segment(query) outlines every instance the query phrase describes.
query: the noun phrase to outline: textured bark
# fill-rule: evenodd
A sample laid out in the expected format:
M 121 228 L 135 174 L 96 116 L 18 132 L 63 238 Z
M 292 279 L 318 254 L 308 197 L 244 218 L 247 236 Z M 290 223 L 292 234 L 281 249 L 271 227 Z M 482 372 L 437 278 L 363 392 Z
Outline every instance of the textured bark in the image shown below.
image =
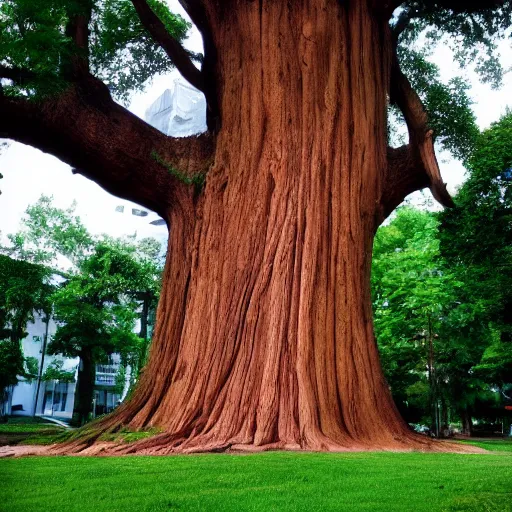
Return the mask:
M 53 153 L 116 194 L 138 201 L 164 215 L 170 227 L 166 267 L 149 362 L 130 401 L 96 424 L 90 436 L 65 447 L 66 451 L 81 451 L 103 431 L 130 428 L 161 427 L 163 434 L 139 442 L 109 449 L 113 452 L 165 453 L 231 449 L 259 450 L 272 448 L 322 450 L 434 448 L 428 440 L 412 433 L 398 414 L 381 369 L 373 331 L 370 292 L 370 271 L 373 236 L 380 222 L 410 192 L 427 185 L 438 186 L 439 178 L 432 169 L 424 112 L 392 63 L 392 38 L 388 26 L 389 6 L 373 0 L 305 0 L 301 2 L 228 0 L 182 0 L 205 37 L 207 52 L 203 74 L 216 84 L 209 91 L 209 109 L 222 115 L 215 135 L 183 140 L 166 137 L 114 104 L 106 92 L 91 79 L 76 85 L 58 100 L 34 107 L 24 101 L 1 99 L 0 133 Z M 410 145 L 395 150 L 386 148 L 386 113 L 391 71 L 402 81 L 392 92 L 412 128 Z M 208 169 L 206 184 L 200 196 L 162 162 L 188 174 Z
M 429 442 L 411 433 L 397 412 L 381 370 L 373 329 L 370 296 L 370 266 L 374 232 L 385 213 L 383 180 L 391 175 L 386 142 L 386 110 L 390 63 L 388 22 L 371 11 L 370 1 L 346 2 L 312 0 L 305 2 L 231 2 L 208 13 L 218 54 L 217 71 L 222 127 L 217 137 L 215 159 L 200 201 L 183 201 L 171 211 L 168 256 L 150 360 L 133 398 L 99 424 L 99 430 L 115 430 L 121 425 L 136 429 L 156 426 L 165 430 L 161 435 L 127 446 L 117 447 L 114 452 L 164 453 L 230 449 L 257 450 L 272 448 L 322 450 L 422 448 Z

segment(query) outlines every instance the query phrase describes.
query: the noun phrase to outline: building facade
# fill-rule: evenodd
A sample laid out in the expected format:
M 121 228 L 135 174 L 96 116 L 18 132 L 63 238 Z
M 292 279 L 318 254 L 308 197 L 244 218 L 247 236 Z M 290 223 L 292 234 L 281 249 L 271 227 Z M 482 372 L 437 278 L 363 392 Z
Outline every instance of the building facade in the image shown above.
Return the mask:
M 10 390 L 7 401 L 4 405 L 4 413 L 9 415 L 40 416 L 49 416 L 64 420 L 71 419 L 74 405 L 77 373 L 80 362 L 79 358 L 69 358 L 58 355 L 54 356 L 43 353 L 43 348 L 45 336 L 49 339 L 55 334 L 57 326 L 52 319 L 47 326 L 42 315 L 34 313 L 34 322 L 27 325 L 26 330 L 28 334 L 22 342 L 22 348 L 25 357 L 32 357 L 36 359 L 42 378 L 30 380 L 21 377 L 18 384 Z M 123 387 L 123 391 L 119 393 L 119 386 L 117 377 L 121 368 L 119 355 L 113 354 L 107 363 L 96 366 L 95 390 L 93 403 L 94 415 L 98 415 L 107 413 L 117 406 L 126 393 L 127 387 L 126 382 Z M 75 381 L 70 383 L 53 380 L 44 380 L 45 370 L 56 361 L 63 361 L 62 370 L 75 373 Z

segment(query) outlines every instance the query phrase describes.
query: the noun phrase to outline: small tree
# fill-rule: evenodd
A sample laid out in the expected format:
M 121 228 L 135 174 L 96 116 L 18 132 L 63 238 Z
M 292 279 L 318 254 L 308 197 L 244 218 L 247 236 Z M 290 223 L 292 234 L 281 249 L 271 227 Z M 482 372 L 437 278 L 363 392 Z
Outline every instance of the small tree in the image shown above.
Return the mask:
M 434 214 L 409 208 L 401 208 L 392 222 L 379 230 L 376 236 L 372 277 L 376 332 L 385 372 L 398 406 L 408 421 L 418 421 L 427 417 L 433 431 L 437 433 L 447 426 L 449 409 L 460 417 L 464 425 L 468 425 L 467 413 L 488 389 L 475 369 L 490 342 L 489 330 L 481 318 L 486 306 L 484 298 L 468 294 L 458 272 L 447 264 L 440 255 L 438 223 Z
M 42 196 L 37 203 L 28 207 L 19 232 L 9 236 L 12 245 L 3 248 L 3 252 L 45 265 L 49 274 L 58 273 L 62 279 L 59 288 L 51 297 L 55 318 L 59 324 L 56 334 L 48 345 L 48 353 L 80 358 L 80 365 L 75 404 L 75 415 L 78 422 L 82 423 L 87 420 L 91 411 L 94 382 L 95 365 L 104 361 L 112 352 L 120 353 L 124 363 L 133 366 L 134 379 L 138 375 L 145 360 L 147 349 L 150 339 L 148 333 L 148 318 L 156 305 L 160 283 L 160 269 L 158 260 L 160 245 L 155 239 L 131 240 L 119 240 L 106 236 L 95 238 L 91 236 L 75 212 L 75 204 L 65 210 L 55 207 L 51 198 Z M 133 332 L 136 320 L 141 316 L 141 330 L 140 337 Z M 58 260 L 62 261 L 63 257 L 67 259 L 68 264 L 66 269 L 56 269 Z
M 441 213 L 441 250 L 444 257 L 460 277 L 469 296 L 479 298 L 485 305 L 480 315 L 481 321 L 490 327 L 488 337 L 489 342 L 480 363 L 475 369 L 480 378 L 489 384 L 502 390 L 509 387 L 512 382 L 512 166 L 512 113 L 509 112 L 480 135 L 474 152 L 468 162 L 470 175 L 455 198 L 456 206 L 452 211 Z

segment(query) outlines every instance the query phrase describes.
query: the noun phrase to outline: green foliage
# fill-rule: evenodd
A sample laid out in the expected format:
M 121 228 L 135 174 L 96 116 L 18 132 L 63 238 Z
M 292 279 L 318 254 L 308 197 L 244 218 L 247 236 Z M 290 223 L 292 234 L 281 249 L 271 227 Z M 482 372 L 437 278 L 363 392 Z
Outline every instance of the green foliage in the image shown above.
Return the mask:
M 116 97 L 126 100 L 131 91 L 142 89 L 147 81 L 156 74 L 171 70 L 171 63 L 162 49 L 156 45 L 148 32 L 142 25 L 130 0 L 4 0 L 0 5 L 0 60 L 11 66 L 34 72 L 36 76 L 4 89 L 7 94 L 28 94 L 36 97 L 58 92 L 64 88 L 70 79 L 68 71 L 73 56 L 88 59 L 92 72 L 107 84 Z M 183 18 L 170 12 L 165 2 L 158 0 L 150 0 L 149 4 L 163 22 L 169 32 L 179 41 L 183 40 L 190 26 Z M 89 18 L 89 29 L 90 33 L 88 54 L 77 48 L 67 34 L 69 19 L 77 14 L 82 14 Z
M 140 22 L 132 3 L 128 0 L 105 0 L 100 2 L 96 2 L 91 24 L 93 28 L 91 38 L 91 64 L 93 72 L 108 85 L 112 92 L 118 97 L 127 100 L 130 92 L 136 90 L 142 90 L 147 81 L 157 74 L 168 72 L 172 67 L 170 60 L 163 50 L 156 44 Z M 158 0 L 150 0 L 149 4 L 165 25 L 168 32 L 179 41 L 183 40 L 190 26 L 181 16 L 172 14 L 165 3 Z
M 441 44 L 451 48 L 455 60 L 463 70 L 472 65 L 484 83 L 489 83 L 496 88 L 501 85 L 503 72 L 497 47 L 497 43 L 509 35 L 509 29 L 512 24 L 512 3 L 507 0 L 502 7 L 473 9 L 463 3 L 456 9 L 442 8 L 435 0 L 410 0 L 403 3 L 392 21 L 392 25 L 406 27 L 399 35 L 397 52 L 401 67 L 425 105 L 428 114 L 429 124 L 442 148 L 452 153 L 455 157 L 465 161 L 471 153 L 478 135 L 474 114 L 471 109 L 472 102 L 468 93 L 470 88 L 468 81 L 458 77 L 452 79 L 447 83 L 442 82 L 438 67 L 429 60 L 435 48 Z M 393 109 L 390 114 L 391 121 L 402 119 L 397 110 Z M 392 123 L 390 131 L 396 130 Z
M 17 384 L 19 376 L 23 376 L 25 372 L 23 355 L 20 344 L 19 342 L 8 339 L 9 340 L 0 340 L 0 401 L 4 401 L 4 390 L 9 386 L 13 386 Z
M 170 174 L 175 178 L 181 182 L 187 185 L 193 185 L 200 190 L 204 185 L 206 177 L 205 173 L 197 173 L 190 175 L 185 174 L 177 169 L 160 157 L 157 153 L 153 151 L 150 156 L 158 163 L 167 169 Z
M 102 360 L 110 354 L 119 351 L 127 357 L 138 359 L 140 340 L 132 331 L 138 315 L 141 294 L 150 298 L 151 308 L 155 308 L 160 286 L 161 261 L 155 260 L 161 249 L 160 243 L 152 238 L 136 242 L 103 236 L 100 240 L 93 238 L 75 213 L 76 204 L 66 209 L 56 208 L 51 197 L 42 196 L 36 204 L 28 207 L 22 223 L 23 227 L 19 233 L 10 236 L 11 246 L 2 248 L 3 252 L 22 258 L 54 266 L 65 256 L 74 266 L 63 275 L 65 279 L 51 298 L 55 317 L 61 324 L 49 347 L 50 352 L 76 357 L 84 347 L 94 349 L 96 361 Z M 35 297 L 32 287 L 27 287 L 27 279 L 24 275 L 18 282 L 20 291 L 15 293 L 18 300 L 27 293 L 29 297 Z M 55 270 L 20 262 L 30 268 L 37 268 L 48 276 Z M 0 265 L 3 260 L 13 261 L 0 255 Z M 27 308 L 33 307 L 31 302 Z
M 6 256 L 0 256 L 0 271 L 3 262 L 36 272 L 33 286 L 27 271 L 10 282 L 10 293 L 16 301 L 16 311 L 20 310 L 22 303 L 25 317 L 19 317 L 18 324 L 23 330 L 34 309 L 38 308 L 36 288 L 42 276 L 50 276 L 55 273 L 61 276 L 60 282 L 56 289 L 50 288 L 45 300 L 45 313 L 52 310 L 59 327 L 47 346 L 48 353 L 85 358 L 94 365 L 106 361 L 112 353 L 121 353 L 123 365 L 130 364 L 133 368 L 132 376 L 136 377 L 144 361 L 149 339 L 142 339 L 133 332 L 137 319 L 140 315 L 141 301 L 145 301 L 150 312 L 156 308 L 161 281 L 161 262 L 157 258 L 161 253 L 160 243 L 153 239 L 144 239 L 138 242 L 108 237 L 95 238 L 90 235 L 75 212 L 75 204 L 66 209 L 55 208 L 51 198 L 42 196 L 36 204 L 28 208 L 23 223 L 23 229 L 15 235 L 10 236 L 11 246 L 1 248 L 3 252 L 33 261 L 44 262 L 47 267 L 26 262 L 13 260 Z M 74 372 L 63 371 L 62 361 L 57 361 L 46 370 L 43 378 L 47 380 L 74 381 Z M 64 256 L 73 264 L 65 273 L 50 267 L 61 261 Z M 12 303 L 4 302 L 10 308 L 0 309 L 0 315 L 4 314 L 6 321 L 12 317 Z M 17 338 L 21 339 L 25 336 L 21 331 Z M 2 284 L 0 279 L 0 296 L 2 292 Z M 93 373 L 88 378 L 95 378 Z
M 19 341 L 24 337 L 24 330 L 28 321 L 33 320 L 33 311 L 40 311 L 47 313 L 51 308 L 49 297 L 53 290 L 50 280 L 50 272 L 44 267 L 26 262 L 13 259 L 0 254 L 0 339 L 8 336 L 12 339 Z
M 64 210 L 53 205 L 53 197 L 42 195 L 34 205 L 29 205 L 21 221 L 22 229 L 16 233 L 7 236 L 12 246 L 0 248 L 2 252 L 23 260 L 37 263 L 48 264 L 56 267 L 58 258 L 63 256 L 71 262 L 78 264 L 92 250 L 94 243 L 93 237 L 89 234 L 79 217 L 75 214 L 76 202 Z
M 441 81 L 439 68 L 425 58 L 424 52 L 417 51 L 404 47 L 399 50 L 399 57 L 402 63 L 402 68 L 422 100 L 428 113 L 429 127 L 433 129 L 436 140 L 446 150 L 450 151 L 454 156 L 463 160 L 468 158 L 479 134 L 474 113 L 471 108 L 472 102 L 468 94 L 470 87 L 468 83 L 460 78 L 455 78 L 445 84 Z
M 135 353 L 141 340 L 133 331 L 137 315 L 138 304 L 134 295 L 138 291 L 154 287 L 155 283 L 153 276 L 146 273 L 149 266 L 146 262 L 139 263 L 135 257 L 133 249 L 117 244 L 102 242 L 97 244 L 94 252 L 80 264 L 80 272 L 72 276 L 53 296 L 55 317 L 59 324 L 58 330 L 48 346 L 49 353 L 59 353 L 71 357 L 80 356 L 85 349 L 92 352 L 94 360 L 99 362 L 114 352 L 125 354 Z
M 53 0 L 3 0 L 0 4 L 0 60 L 12 67 L 29 70 L 35 72 L 37 77 L 23 80 L 20 86 L 4 87 L 4 93 L 9 94 L 29 94 L 37 96 L 43 96 L 60 90 L 66 85 L 61 73 L 61 63 L 69 59 L 73 51 L 70 39 L 66 36 L 64 28 L 67 21 L 67 4 L 71 7 L 75 5 L 75 1 Z
M 38 360 L 36 357 L 28 356 L 29 357 L 25 357 L 25 375 L 26 380 L 30 381 L 38 377 L 39 365 Z
M 440 400 L 458 413 L 474 405 L 487 392 L 488 387 L 476 370 L 489 343 L 489 331 L 484 318 L 486 303 L 478 297 L 468 295 L 463 278 L 441 258 L 438 231 L 438 221 L 433 213 L 401 207 L 392 223 L 379 229 L 375 240 L 372 278 L 375 328 L 384 370 L 399 409 L 409 421 L 420 421 L 429 415 L 428 401 Z M 430 382 L 427 373 L 429 362 L 432 366 Z
M 32 378 L 37 372 L 37 361 L 35 369 L 32 359 L 24 358 L 21 346 L 21 341 L 26 335 L 25 330 L 27 323 L 32 320 L 34 311 L 40 311 L 47 314 L 51 308 L 50 296 L 54 289 L 48 280 L 50 276 L 47 269 L 38 265 L 12 259 L 6 256 L 0 255 L 0 398 L 7 386 L 15 385 L 18 381 L 18 377 Z
M 67 371 L 63 369 L 64 364 L 64 360 L 54 359 L 48 366 L 42 376 L 42 380 L 47 381 L 55 380 L 60 382 L 71 383 L 75 382 L 75 371 Z
M 421 34 L 427 49 L 441 42 L 448 45 L 453 51 L 456 62 L 463 68 L 473 64 L 483 81 L 497 87 L 501 85 L 503 71 L 496 48 L 497 42 L 508 36 L 507 32 L 512 24 L 512 4 L 509 0 L 504 1 L 502 6 L 485 7 L 478 9 L 471 9 L 471 5 L 461 2 L 458 9 L 449 9 L 440 7 L 439 3 L 434 0 L 409 0 L 404 3 L 402 9 L 411 17 L 411 23 L 401 37 L 401 42 L 404 46 L 408 46 Z
M 487 347 L 477 371 L 500 387 L 511 381 L 512 357 L 512 277 L 510 270 L 512 262 L 512 115 L 509 113 L 483 133 L 469 162 L 470 175 L 455 198 L 456 208 L 441 213 L 441 248 L 443 255 L 449 263 L 460 275 L 469 296 L 478 298 L 483 305 L 481 318 L 490 325 L 489 338 L 491 345 Z

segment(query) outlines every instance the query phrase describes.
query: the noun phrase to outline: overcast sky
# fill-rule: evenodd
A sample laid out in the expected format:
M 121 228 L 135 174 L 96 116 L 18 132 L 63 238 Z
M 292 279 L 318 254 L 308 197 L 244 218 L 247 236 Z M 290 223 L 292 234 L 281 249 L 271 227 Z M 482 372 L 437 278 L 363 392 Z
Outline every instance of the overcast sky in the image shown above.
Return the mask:
M 111 196 L 94 183 L 78 175 L 72 175 L 70 167 L 51 156 L 28 146 L 17 143 L 13 143 L 0 156 L 0 171 L 4 177 L 0 182 L 0 230 L 4 236 L 18 229 L 20 219 L 27 206 L 37 201 L 41 194 L 53 195 L 57 206 L 66 207 L 75 199 L 78 203 L 77 212 L 92 233 L 108 233 L 115 236 L 136 233 L 141 236 L 153 236 L 162 239 L 166 236 L 166 228 L 153 226 L 148 223 L 156 218 L 155 214 L 143 218 L 131 216 L 129 202 Z M 471 69 L 461 71 L 453 62 L 446 46 L 440 46 L 431 59 L 440 67 L 443 80 L 448 80 L 454 76 L 462 76 L 472 83 L 471 95 L 475 103 L 474 109 L 480 128 L 487 127 L 505 113 L 507 105 L 512 105 L 512 73 L 506 73 L 503 87 L 498 91 L 493 91 L 489 86 L 479 83 Z M 146 109 L 165 89 L 171 87 L 175 74 L 156 77 L 144 94 L 138 94 L 133 99 L 129 109 L 142 118 Z M 443 177 L 452 193 L 464 178 L 464 170 L 461 164 L 442 153 L 439 158 Z M 512 53 L 509 39 L 500 45 L 503 65 L 507 69 L 512 68 Z M 190 32 L 186 45 L 189 49 L 198 52 L 202 51 L 201 38 L 195 29 Z M 169 0 L 174 12 L 186 15 L 177 0 Z M 117 205 L 126 205 L 124 215 L 114 211 Z

